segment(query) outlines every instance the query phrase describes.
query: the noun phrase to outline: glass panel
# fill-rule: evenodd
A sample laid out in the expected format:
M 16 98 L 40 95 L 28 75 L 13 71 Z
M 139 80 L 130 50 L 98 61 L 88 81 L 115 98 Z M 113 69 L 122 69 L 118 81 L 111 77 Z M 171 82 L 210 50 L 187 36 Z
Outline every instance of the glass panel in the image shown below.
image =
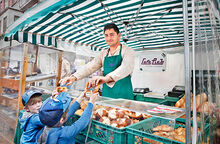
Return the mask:
M 192 86 L 195 88 L 196 98 L 196 102 L 197 118 L 193 121 L 197 121 L 198 127 L 201 126 L 197 133 L 198 133 L 197 141 L 203 143 L 220 143 L 220 137 L 219 133 L 220 129 L 220 115 L 219 117 L 220 105 L 219 101 L 220 97 L 220 91 L 219 93 L 220 84 L 219 78 L 220 64 L 220 28 L 219 9 L 214 1 L 200 0 L 195 0 L 195 29 L 196 27 L 195 36 L 195 69 L 193 69 L 195 72 L 195 76 L 193 78 L 195 81 L 195 85 Z M 206 123 L 210 126 L 209 132 L 210 136 L 208 134 L 206 130 Z

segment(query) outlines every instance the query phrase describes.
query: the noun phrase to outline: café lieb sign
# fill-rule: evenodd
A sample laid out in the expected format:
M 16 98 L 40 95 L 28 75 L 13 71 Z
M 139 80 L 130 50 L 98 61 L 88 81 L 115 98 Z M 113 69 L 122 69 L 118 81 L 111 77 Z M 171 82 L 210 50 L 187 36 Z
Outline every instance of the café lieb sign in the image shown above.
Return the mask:
M 161 52 L 150 52 L 146 54 L 139 56 L 139 67 L 141 71 L 157 71 L 157 72 L 161 71 L 165 71 L 166 67 L 166 54 L 167 53 L 159 51 Z

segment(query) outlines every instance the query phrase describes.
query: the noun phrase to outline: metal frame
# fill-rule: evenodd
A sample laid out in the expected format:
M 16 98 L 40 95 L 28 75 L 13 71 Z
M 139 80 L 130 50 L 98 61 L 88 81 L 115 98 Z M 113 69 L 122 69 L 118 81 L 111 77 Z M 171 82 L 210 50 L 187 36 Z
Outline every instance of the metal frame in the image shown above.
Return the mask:
M 191 143 L 191 122 L 190 124 L 191 115 L 190 117 L 191 112 L 190 108 L 191 104 L 190 86 L 191 82 L 190 75 L 190 56 L 189 39 L 188 22 L 188 4 L 186 0 L 183 0 L 183 14 L 184 32 L 184 49 L 185 67 L 185 100 L 185 105 L 186 123 L 186 143 L 189 144 Z

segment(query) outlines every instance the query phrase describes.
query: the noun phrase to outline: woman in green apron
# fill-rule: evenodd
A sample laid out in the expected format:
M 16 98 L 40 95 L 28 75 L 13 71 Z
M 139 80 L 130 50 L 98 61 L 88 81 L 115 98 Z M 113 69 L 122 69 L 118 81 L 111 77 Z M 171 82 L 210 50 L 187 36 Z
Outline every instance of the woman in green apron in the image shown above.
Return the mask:
M 94 76 L 90 81 L 90 85 L 94 86 L 98 84 L 103 84 L 102 95 L 103 96 L 113 98 L 121 98 L 134 100 L 132 85 L 131 80 L 131 75 L 133 71 L 134 65 L 134 51 L 133 49 L 128 47 L 129 46 L 121 45 L 120 42 L 120 35 L 121 35 L 118 28 L 115 24 L 107 24 L 104 29 L 105 40 L 109 47 L 109 48 L 110 49 L 101 51 L 99 55 L 97 55 L 93 61 L 88 63 L 80 69 L 76 71 L 73 75 L 62 80 L 61 81 L 62 85 L 66 83 L 66 85 L 72 84 L 73 82 L 84 78 L 87 77 L 102 67 L 104 68 L 104 71 L 103 76 Z

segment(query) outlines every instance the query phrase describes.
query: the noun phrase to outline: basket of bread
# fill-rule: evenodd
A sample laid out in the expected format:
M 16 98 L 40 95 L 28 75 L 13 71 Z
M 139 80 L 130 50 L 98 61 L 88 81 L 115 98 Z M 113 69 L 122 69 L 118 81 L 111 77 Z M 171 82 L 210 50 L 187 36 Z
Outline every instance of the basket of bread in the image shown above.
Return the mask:
M 200 93 L 202 94 L 197 94 L 196 97 L 196 110 L 199 112 L 208 112 L 209 110 L 209 106 L 208 104 L 207 97 L 206 93 Z M 185 108 L 185 94 L 180 100 L 176 102 L 175 107 L 184 108 Z M 193 108 L 193 95 L 191 92 L 191 111 Z
M 123 128 L 129 125 L 136 123 L 140 121 L 152 117 L 149 115 L 144 114 L 137 112 L 135 112 L 118 108 L 111 107 L 107 106 L 100 105 L 96 105 L 94 108 L 93 113 L 93 117 L 92 115 L 93 120 L 98 121 L 104 124 L 114 127 L 119 128 Z M 80 116 L 82 114 L 88 103 L 88 101 L 82 101 L 80 105 L 80 108 L 82 109 L 78 109 L 75 114 L 79 115 Z
M 147 143 L 155 144 L 172 143 L 177 143 L 182 144 L 180 143 L 185 143 L 185 128 L 180 125 L 175 124 L 175 120 L 165 119 L 157 117 L 152 117 L 144 121 L 143 121 L 135 125 L 131 126 L 128 129 L 127 127 L 128 139 L 128 143 L 134 143 L 138 144 Z

